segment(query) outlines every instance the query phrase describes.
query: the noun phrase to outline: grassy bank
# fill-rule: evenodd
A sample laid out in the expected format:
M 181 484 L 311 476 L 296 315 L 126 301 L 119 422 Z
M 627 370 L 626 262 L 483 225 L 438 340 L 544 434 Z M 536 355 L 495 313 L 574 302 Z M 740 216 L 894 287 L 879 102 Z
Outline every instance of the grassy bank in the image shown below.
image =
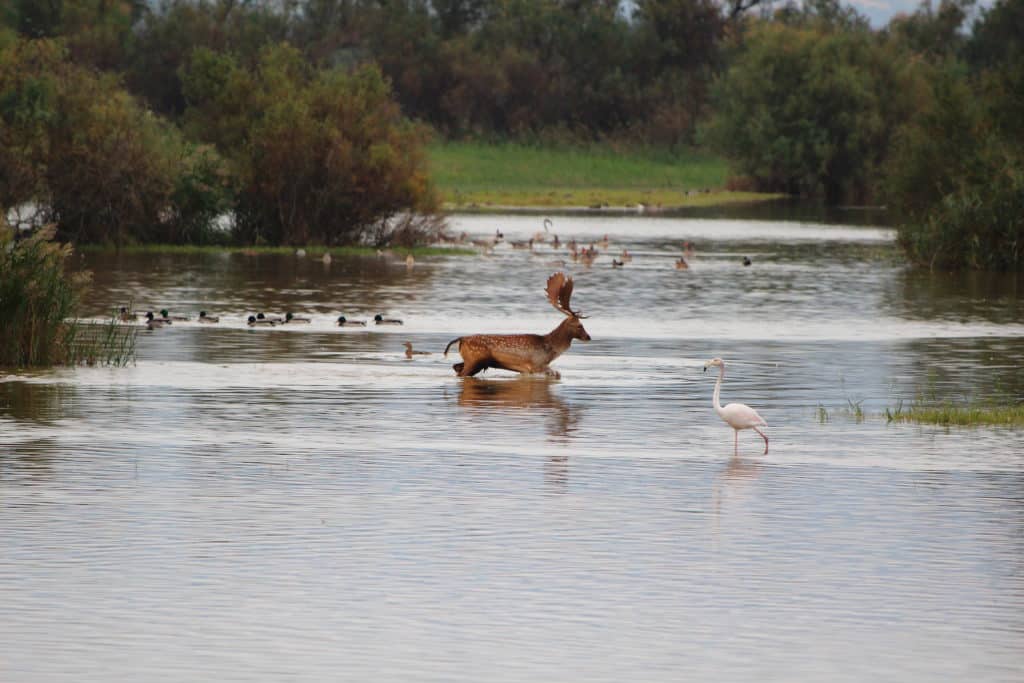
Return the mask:
M 80 251 L 89 253 L 118 251 L 129 254 L 207 254 L 234 253 L 253 256 L 266 254 L 295 255 L 299 248 L 288 246 L 266 246 L 250 247 L 215 245 L 140 244 L 123 246 L 119 249 L 112 245 L 100 245 L 93 244 L 76 247 Z M 404 257 L 411 254 L 415 257 L 445 255 L 476 255 L 477 251 L 471 249 L 428 246 L 416 247 L 393 247 L 382 250 L 386 254 Z M 305 251 L 306 257 L 320 257 L 329 252 L 333 257 L 348 256 L 377 256 L 379 251 L 376 247 L 363 246 L 325 247 L 321 246 L 308 246 L 300 248 Z
M 889 422 L 907 422 L 948 426 L 1009 426 L 1020 427 L 1024 426 L 1024 404 L 999 405 L 995 404 L 957 404 L 949 403 L 929 405 L 920 402 L 916 402 L 906 407 L 901 403 L 894 408 L 886 410 L 885 415 Z
M 724 159 L 700 152 L 673 155 L 655 150 L 647 151 L 620 152 L 607 148 L 540 148 L 508 143 L 498 144 L 439 142 L 429 148 L 433 179 L 449 208 L 513 206 L 547 207 L 632 206 L 643 204 L 648 207 L 703 206 L 774 198 L 779 195 L 724 191 L 728 170 Z

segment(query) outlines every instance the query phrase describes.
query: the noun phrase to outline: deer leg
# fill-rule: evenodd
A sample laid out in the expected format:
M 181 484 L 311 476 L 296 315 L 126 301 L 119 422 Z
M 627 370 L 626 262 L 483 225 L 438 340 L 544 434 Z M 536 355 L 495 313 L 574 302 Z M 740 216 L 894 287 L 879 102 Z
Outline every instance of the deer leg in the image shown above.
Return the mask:
M 544 374 L 548 377 L 554 379 L 560 379 L 560 373 L 556 370 L 548 367 L 544 369 Z
M 768 454 L 768 437 L 760 430 L 756 427 L 752 428 L 764 439 L 765 443 L 765 449 L 763 454 Z
M 460 362 L 458 363 L 457 363 L 452 366 L 455 371 L 457 375 L 462 376 L 462 372 L 465 364 L 464 362 Z
M 469 376 L 473 376 L 489 367 L 489 363 L 486 361 L 478 361 L 471 363 L 465 363 L 457 364 L 464 366 L 457 371 L 458 376 L 464 377 Z

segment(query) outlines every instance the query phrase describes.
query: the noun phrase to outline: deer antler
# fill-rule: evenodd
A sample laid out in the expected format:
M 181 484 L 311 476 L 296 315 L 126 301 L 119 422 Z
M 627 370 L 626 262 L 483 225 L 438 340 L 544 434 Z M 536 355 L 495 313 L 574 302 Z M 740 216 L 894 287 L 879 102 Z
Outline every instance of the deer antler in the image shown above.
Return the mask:
M 578 311 L 574 311 L 570 308 L 570 304 L 573 287 L 573 281 L 571 277 L 567 278 L 563 272 L 556 272 L 548 278 L 546 289 L 549 300 L 553 307 L 564 314 L 581 318 L 586 317 L 580 315 Z

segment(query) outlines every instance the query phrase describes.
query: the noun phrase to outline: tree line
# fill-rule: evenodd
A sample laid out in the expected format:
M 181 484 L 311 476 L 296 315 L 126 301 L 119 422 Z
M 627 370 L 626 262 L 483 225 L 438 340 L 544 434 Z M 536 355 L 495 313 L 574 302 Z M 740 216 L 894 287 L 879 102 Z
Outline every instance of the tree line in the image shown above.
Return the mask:
M 4 0 L 0 5 L 0 207 L 33 201 L 48 209 L 63 235 L 81 240 L 199 242 L 218 238 L 210 222 L 230 209 L 235 239 L 273 243 L 342 242 L 391 239 L 395 217 L 430 214 L 437 206 L 422 150 L 427 136 L 528 141 L 540 144 L 604 141 L 674 149 L 700 144 L 718 150 L 734 163 L 736 185 L 822 198 L 833 203 L 886 203 L 901 219 L 901 241 L 913 260 L 940 267 L 1020 268 L 1022 169 L 1020 137 L 1024 110 L 1024 0 L 1002 0 L 978 12 L 969 0 L 929 1 L 878 30 L 839 0 L 807 0 L 802 4 L 746 0 L 333 0 Z

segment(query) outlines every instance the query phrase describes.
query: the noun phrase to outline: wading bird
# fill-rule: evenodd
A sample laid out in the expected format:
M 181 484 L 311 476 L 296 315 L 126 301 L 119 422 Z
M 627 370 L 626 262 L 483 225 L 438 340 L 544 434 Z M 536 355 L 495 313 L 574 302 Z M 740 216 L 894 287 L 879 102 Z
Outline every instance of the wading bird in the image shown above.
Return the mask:
M 734 447 L 738 450 L 738 435 L 740 430 L 749 428 L 757 432 L 765 441 L 764 455 L 768 453 L 768 438 L 758 427 L 767 425 L 766 421 L 752 408 L 744 404 L 738 403 L 731 403 L 722 408 L 720 404 L 720 390 L 725 371 L 725 362 L 718 357 L 705 362 L 704 369 L 705 373 L 709 367 L 719 367 L 720 371 L 713 394 L 713 406 L 716 413 L 735 430 Z

